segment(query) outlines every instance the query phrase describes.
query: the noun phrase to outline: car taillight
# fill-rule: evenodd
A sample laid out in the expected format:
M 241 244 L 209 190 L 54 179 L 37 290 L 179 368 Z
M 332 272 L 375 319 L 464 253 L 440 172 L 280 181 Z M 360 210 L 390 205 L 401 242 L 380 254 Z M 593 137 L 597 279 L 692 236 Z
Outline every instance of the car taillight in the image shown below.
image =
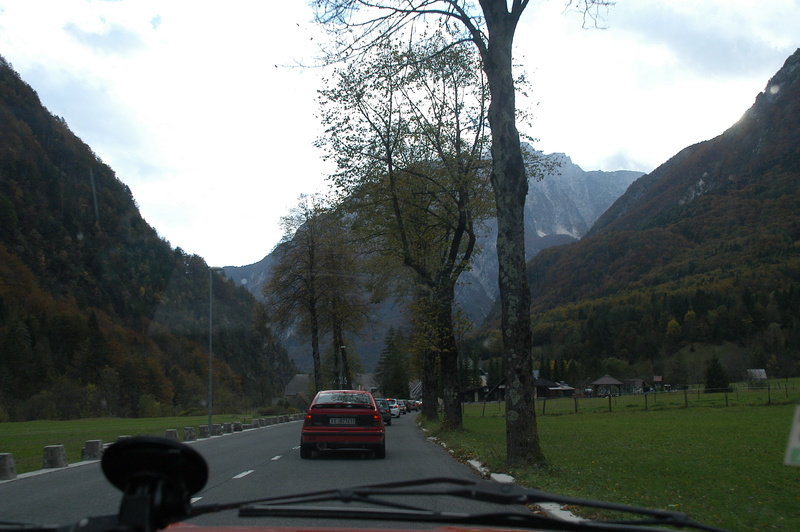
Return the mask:
M 311 414 L 307 414 L 305 417 L 304 422 L 304 426 L 311 425 L 312 420 L 312 416 Z
M 376 414 L 374 415 L 373 416 L 373 426 L 381 426 L 382 422 L 382 417 L 380 414 Z

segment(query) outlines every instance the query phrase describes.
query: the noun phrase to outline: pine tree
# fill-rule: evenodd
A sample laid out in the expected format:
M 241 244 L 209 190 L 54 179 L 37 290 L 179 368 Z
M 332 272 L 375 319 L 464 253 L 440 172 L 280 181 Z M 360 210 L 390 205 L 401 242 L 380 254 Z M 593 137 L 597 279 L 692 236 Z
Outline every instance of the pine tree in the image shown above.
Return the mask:
M 728 374 L 717 356 L 715 354 L 707 363 L 705 375 L 706 380 L 704 393 L 726 392 L 730 391 Z
M 376 381 L 380 388 L 380 392 L 387 397 L 393 397 L 404 398 L 409 396 L 409 380 L 410 376 L 408 359 L 403 345 L 405 341 L 403 335 L 392 327 L 387 333 L 384 340 L 384 347 L 376 367 L 375 373 Z

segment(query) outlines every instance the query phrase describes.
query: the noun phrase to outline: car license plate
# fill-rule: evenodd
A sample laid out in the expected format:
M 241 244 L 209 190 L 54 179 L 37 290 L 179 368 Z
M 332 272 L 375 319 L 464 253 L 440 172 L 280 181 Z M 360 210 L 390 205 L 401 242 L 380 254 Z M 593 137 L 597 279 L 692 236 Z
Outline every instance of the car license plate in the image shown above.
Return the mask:
M 335 425 L 355 425 L 355 418 L 330 418 L 330 424 Z

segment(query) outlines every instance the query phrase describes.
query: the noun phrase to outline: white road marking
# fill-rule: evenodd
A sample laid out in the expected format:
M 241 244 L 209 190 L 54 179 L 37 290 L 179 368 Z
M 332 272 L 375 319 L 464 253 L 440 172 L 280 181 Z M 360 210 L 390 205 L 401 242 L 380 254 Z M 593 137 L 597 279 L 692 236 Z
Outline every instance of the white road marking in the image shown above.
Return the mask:
M 204 497 L 195 497 L 191 499 L 190 503 L 193 504 L 201 500 Z
M 278 455 L 276 456 L 272 458 L 271 457 L 271 461 L 275 461 L 280 459 L 281 457 L 282 459 L 282 455 Z
M 235 479 L 239 479 L 244 477 L 252 473 L 255 470 L 247 470 L 233 477 Z

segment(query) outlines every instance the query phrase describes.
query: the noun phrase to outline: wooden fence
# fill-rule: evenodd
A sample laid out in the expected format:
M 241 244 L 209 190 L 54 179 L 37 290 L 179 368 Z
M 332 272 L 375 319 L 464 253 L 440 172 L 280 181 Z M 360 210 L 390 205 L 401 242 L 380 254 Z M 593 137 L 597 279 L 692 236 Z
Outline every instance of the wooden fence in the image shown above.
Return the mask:
M 752 387 L 744 385 L 735 385 L 725 389 L 707 391 L 702 388 L 693 388 L 669 391 L 654 391 L 649 393 L 603 397 L 565 397 L 553 398 L 539 397 L 536 401 L 538 415 L 559 415 L 581 413 L 591 413 L 638 409 L 647 410 L 690 408 L 694 406 L 715 407 L 746 406 L 760 406 L 773 404 L 800 403 L 800 387 L 793 384 L 774 383 L 760 387 Z

